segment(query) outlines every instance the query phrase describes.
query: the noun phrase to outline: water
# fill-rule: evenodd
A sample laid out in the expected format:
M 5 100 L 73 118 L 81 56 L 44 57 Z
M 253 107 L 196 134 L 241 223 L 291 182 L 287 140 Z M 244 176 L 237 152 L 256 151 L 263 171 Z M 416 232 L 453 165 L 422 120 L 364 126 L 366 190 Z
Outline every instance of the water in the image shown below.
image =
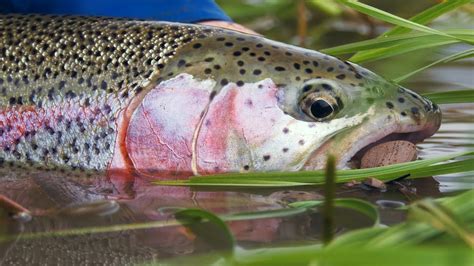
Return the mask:
M 128 264 L 157 261 L 163 258 L 208 252 L 216 247 L 197 239 L 193 235 L 173 223 L 172 214 L 176 208 L 201 208 L 220 214 L 280 209 L 293 200 L 321 199 L 322 187 L 307 187 L 290 190 L 272 189 L 196 189 L 152 186 L 144 181 L 128 199 L 108 199 L 95 192 L 103 192 L 108 188 L 78 181 L 65 181 L 64 174 L 47 173 L 17 180 L 8 172 L 9 178 L 4 178 L 0 185 L 0 191 L 31 209 L 35 216 L 30 222 L 22 222 L 1 218 L 0 223 L 0 235 L 6 235 L 7 239 L 0 242 L 0 264 L 6 265 L 47 264 Z M 337 195 L 341 197 L 356 197 L 380 204 L 382 223 L 389 225 L 404 220 L 404 213 L 389 207 L 398 204 L 407 204 L 413 200 L 424 197 L 439 197 L 465 189 L 474 188 L 474 173 L 464 173 L 406 181 L 402 184 L 389 186 L 386 192 L 356 188 L 338 187 Z M 229 225 L 239 245 L 246 248 L 282 245 L 310 242 L 321 238 L 321 218 L 319 213 L 314 212 L 285 217 L 235 221 Z M 452 104 L 440 106 L 443 112 L 443 123 L 438 133 L 418 146 L 421 157 L 425 158 L 472 149 L 474 145 L 474 104 Z M 464 60 L 459 62 L 434 68 L 412 79 L 406 86 L 420 92 L 448 90 L 454 87 L 474 88 L 473 60 Z M 337 234 L 354 229 L 369 226 L 372 222 L 360 214 L 346 209 L 336 209 Z M 63 232 L 63 235 L 50 236 L 50 232 Z M 96 202 L 92 204 L 84 203 L 90 201 Z M 75 196 L 71 197 L 71 190 Z

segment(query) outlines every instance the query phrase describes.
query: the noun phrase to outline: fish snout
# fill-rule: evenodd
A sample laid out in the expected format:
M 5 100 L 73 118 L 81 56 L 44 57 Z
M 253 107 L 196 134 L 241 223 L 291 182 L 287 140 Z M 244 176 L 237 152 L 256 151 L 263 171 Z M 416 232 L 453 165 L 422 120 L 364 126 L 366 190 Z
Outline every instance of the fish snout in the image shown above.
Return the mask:
M 399 112 L 400 121 L 403 123 L 409 123 L 403 127 L 409 127 L 407 131 L 416 131 L 418 134 L 418 138 L 423 139 L 430 137 L 440 128 L 442 115 L 439 106 L 428 99 L 410 90 L 400 87 L 398 91 L 396 102 L 386 102 L 388 108 L 393 109 Z

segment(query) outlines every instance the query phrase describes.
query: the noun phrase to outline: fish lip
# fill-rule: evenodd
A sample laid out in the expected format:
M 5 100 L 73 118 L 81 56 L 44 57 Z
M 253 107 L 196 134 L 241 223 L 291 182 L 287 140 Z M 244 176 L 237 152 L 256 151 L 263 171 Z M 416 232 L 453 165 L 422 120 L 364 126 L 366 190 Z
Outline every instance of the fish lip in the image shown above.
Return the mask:
M 345 153 L 342 149 L 333 150 L 330 148 L 339 146 L 335 139 L 333 138 L 328 141 L 312 153 L 304 165 L 302 170 L 312 170 L 324 168 L 326 160 L 326 154 L 331 154 L 335 156 L 337 160 L 337 168 L 342 169 L 352 169 L 357 168 L 357 160 L 355 166 L 353 159 L 360 159 L 363 155 L 365 151 L 374 146 L 388 141 L 399 140 L 404 140 L 415 144 L 419 143 L 435 134 L 439 128 L 441 123 L 441 117 L 440 112 L 436 112 L 423 125 L 403 127 L 403 125 L 399 123 L 393 123 L 385 127 L 379 129 L 377 134 L 366 134 L 365 137 L 362 133 L 358 135 L 354 134 L 353 138 L 360 138 L 357 142 L 353 143 Z M 312 158 L 319 158 L 314 165 Z M 324 159 L 320 159 L 322 155 Z

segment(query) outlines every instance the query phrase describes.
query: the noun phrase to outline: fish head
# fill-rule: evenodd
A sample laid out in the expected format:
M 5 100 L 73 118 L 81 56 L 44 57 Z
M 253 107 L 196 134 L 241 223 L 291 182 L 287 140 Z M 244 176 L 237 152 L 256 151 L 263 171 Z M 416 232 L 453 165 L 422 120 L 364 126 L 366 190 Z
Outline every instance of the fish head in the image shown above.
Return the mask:
M 206 92 L 199 97 L 192 93 L 194 102 L 202 100 L 198 107 L 183 107 L 194 114 L 192 123 L 182 123 L 193 129 L 191 142 L 187 145 L 193 172 L 199 174 L 223 172 L 272 171 L 289 171 L 323 169 L 328 153 L 337 156 L 339 168 L 349 167 L 349 163 L 354 156 L 375 143 L 398 139 L 417 143 L 434 134 L 440 125 L 441 115 L 439 108 L 427 99 L 352 63 L 314 51 L 269 40 L 262 37 L 217 30 L 213 34 L 194 41 L 179 50 L 175 56 L 162 71 L 162 77 L 170 77 L 166 82 L 177 84 L 178 78 L 182 93 L 184 88 Z

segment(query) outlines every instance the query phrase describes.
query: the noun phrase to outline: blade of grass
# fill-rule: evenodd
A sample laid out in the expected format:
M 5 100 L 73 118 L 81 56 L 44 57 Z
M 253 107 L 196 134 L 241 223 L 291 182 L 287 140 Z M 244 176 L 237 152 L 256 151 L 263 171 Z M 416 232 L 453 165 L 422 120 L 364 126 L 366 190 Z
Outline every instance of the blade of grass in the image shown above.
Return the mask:
M 334 206 L 346 208 L 354 210 L 359 212 L 365 215 L 374 221 L 374 226 L 378 225 L 380 221 L 379 213 L 377 207 L 369 202 L 355 198 L 335 198 L 334 201 Z M 313 208 L 321 205 L 324 201 L 313 200 L 308 201 L 299 201 L 288 204 L 288 206 L 296 208 Z
M 463 240 L 469 247 L 474 248 L 474 234 L 470 232 L 460 219 L 455 215 L 447 208 L 442 205 L 431 199 L 427 199 L 419 201 L 415 204 L 411 205 L 408 212 L 410 220 L 416 220 L 424 222 L 439 230 L 447 232 L 450 234 Z
M 442 2 L 427 9 L 409 19 L 411 21 L 420 24 L 425 24 L 440 16 L 472 1 L 473 0 L 448 0 Z M 399 26 L 396 26 L 373 40 L 380 40 L 390 36 L 395 36 L 401 34 L 407 33 L 411 31 L 411 29 Z M 360 51 L 355 55 L 363 57 L 366 51 Z
M 442 58 L 422 67 L 394 79 L 392 80 L 398 83 L 418 73 L 438 64 L 443 63 L 447 63 L 466 58 L 474 56 L 474 48 L 452 54 L 448 56 Z
M 350 248 L 344 247 L 336 249 L 326 249 L 307 245 L 307 246 L 280 248 L 272 248 L 244 251 L 237 256 L 233 265 L 257 266 L 316 265 L 344 265 L 359 266 L 376 265 L 393 266 L 408 265 L 453 266 L 472 266 L 472 255 L 470 250 L 458 247 L 414 247 L 392 248 Z M 188 264 L 197 261 L 194 257 L 192 260 L 188 260 Z M 186 263 L 180 262 L 184 266 Z
M 474 103 L 474 88 L 471 89 L 461 90 L 446 91 L 440 92 L 435 92 L 427 93 L 423 94 L 423 96 L 428 98 L 432 101 L 438 104 L 464 103 Z
M 430 22 L 438 17 L 459 7 L 466 4 L 474 2 L 471 0 L 446 0 L 425 10 L 421 12 L 409 19 L 411 21 L 420 24 L 425 24 Z M 405 27 L 397 26 L 382 34 L 382 36 L 391 36 L 408 32 L 412 29 L 410 29 Z
M 412 52 L 423 49 L 423 50 L 432 48 L 436 48 L 447 45 L 458 43 L 458 41 L 451 39 L 447 39 L 443 40 L 433 41 L 429 39 L 424 39 L 420 40 L 408 40 L 398 45 L 386 47 L 384 48 L 372 49 L 363 54 L 359 55 L 355 55 L 349 59 L 355 63 L 362 63 L 374 61 Z
M 352 231 L 336 238 L 330 245 L 324 247 L 318 244 L 284 247 L 252 249 L 236 249 L 235 255 L 232 259 L 233 265 L 311 265 L 315 264 L 346 265 L 349 257 L 352 265 L 371 265 L 383 261 L 385 265 L 432 265 L 471 265 L 473 260 L 472 250 L 460 245 L 456 242 L 452 245 L 435 246 L 432 244 L 428 246 L 420 246 L 415 244 L 431 241 L 436 237 L 441 238 L 447 234 L 435 229 L 428 224 L 420 222 L 404 222 L 393 227 L 373 227 Z M 474 196 L 474 189 L 456 196 L 436 200 L 453 213 L 463 218 L 470 213 L 474 213 L 474 206 L 471 201 Z M 180 265 L 193 263 L 197 261 L 202 261 L 199 256 L 192 256 L 185 259 L 173 262 Z M 223 257 L 218 253 L 212 256 Z M 321 201 L 315 201 L 315 204 L 321 204 Z M 300 207 L 309 205 L 301 203 Z M 407 206 L 411 209 L 414 204 Z M 368 255 L 367 251 L 373 252 Z M 224 262 L 218 265 L 225 265 Z
M 331 243 L 330 248 L 337 248 L 345 246 L 349 247 L 354 246 L 360 247 L 365 246 L 370 248 L 377 247 L 390 247 L 390 248 L 416 244 L 430 240 L 434 237 L 443 233 L 443 232 L 431 226 L 432 222 L 432 217 L 418 217 L 417 221 L 406 222 L 392 227 L 382 228 L 369 228 L 350 232 L 339 237 Z M 474 190 L 471 190 L 452 197 L 441 198 L 436 200 L 454 216 L 456 216 L 455 220 L 461 219 L 465 223 L 470 223 L 474 222 L 474 205 L 472 201 L 474 197 Z M 402 209 L 410 210 L 417 207 L 418 202 L 416 202 Z
M 373 49 L 390 47 L 402 44 L 406 42 L 413 42 L 414 40 L 428 42 L 438 43 L 442 43 L 453 39 L 447 37 L 429 33 L 419 32 L 411 32 L 413 33 L 398 34 L 398 35 L 380 38 L 376 38 L 342 45 L 334 47 L 321 50 L 321 52 L 333 55 L 337 55 L 358 52 L 365 51 Z M 445 33 L 461 38 L 465 38 L 474 41 L 474 32 L 471 30 L 446 30 Z
M 378 19 L 401 27 L 408 28 L 414 30 L 440 35 L 452 38 L 457 39 L 456 37 L 417 23 L 403 18 L 399 17 L 387 12 L 359 2 L 355 0 L 338 0 L 343 4 L 356 10 L 362 13 Z
M 27 233 L 21 235 L 21 239 L 33 239 L 45 237 L 64 237 L 91 234 L 95 234 L 117 232 L 132 230 L 138 230 L 155 228 L 172 227 L 185 223 L 186 216 L 191 217 L 192 215 L 199 216 L 200 212 L 195 209 L 188 209 L 170 206 L 161 208 L 159 209 L 166 211 L 176 211 L 177 215 L 184 214 L 180 223 L 178 220 L 170 219 L 163 221 L 145 222 L 141 223 L 123 224 L 111 225 L 105 226 L 77 228 L 43 232 Z M 279 209 L 250 212 L 245 212 L 219 215 L 218 218 L 224 221 L 237 221 L 246 220 L 263 219 L 287 217 L 300 214 L 308 211 L 308 209 L 314 207 L 314 203 L 310 206 L 301 206 L 289 208 L 283 208 Z M 18 236 L 12 235 L 0 235 L 0 243 L 11 240 L 16 238 Z M 201 218 L 206 219 L 205 215 L 201 215 Z
M 334 202 L 336 186 L 336 181 L 335 183 L 336 175 L 336 160 L 334 156 L 328 155 L 325 168 L 325 175 L 324 192 L 325 196 L 324 201 L 322 208 L 323 237 L 323 243 L 326 245 L 330 243 L 334 236 Z
M 423 177 L 431 175 L 439 175 L 460 172 L 464 172 L 474 170 L 474 158 L 469 157 L 456 162 L 450 162 L 446 163 L 446 161 L 464 156 L 473 156 L 474 152 L 470 151 L 442 156 L 434 158 L 374 168 L 346 170 L 341 170 L 337 172 L 337 181 L 338 183 L 364 179 L 370 176 L 378 178 L 385 181 L 392 180 L 398 177 L 409 174 L 409 178 Z M 313 185 L 324 184 L 324 172 L 320 170 L 315 171 L 285 172 L 269 172 L 263 173 L 259 172 L 251 173 L 237 173 L 221 174 L 205 176 L 191 177 L 187 180 L 177 180 L 155 181 L 154 183 L 158 185 L 185 186 L 236 186 L 271 187 Z M 441 164 L 438 163 L 445 162 Z

